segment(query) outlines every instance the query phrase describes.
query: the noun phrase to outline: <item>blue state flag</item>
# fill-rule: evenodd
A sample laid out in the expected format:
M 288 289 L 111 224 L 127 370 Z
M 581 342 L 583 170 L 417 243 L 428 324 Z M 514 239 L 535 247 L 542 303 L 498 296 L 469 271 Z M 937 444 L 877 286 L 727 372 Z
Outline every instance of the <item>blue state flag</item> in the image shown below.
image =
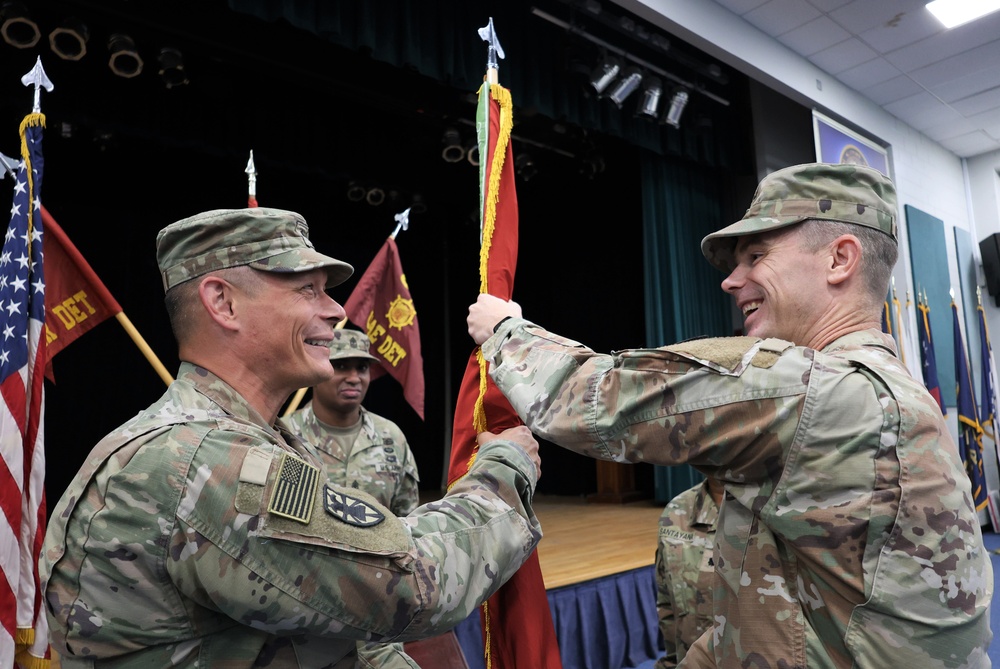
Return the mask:
M 955 366 L 957 378 L 957 397 L 958 419 L 959 449 L 971 482 L 973 500 L 977 511 L 986 509 L 988 502 L 982 454 L 982 428 L 979 421 L 971 376 L 956 303 L 951 301 L 954 325 L 955 355 Z
M 936 360 L 932 341 L 929 317 L 929 307 L 926 303 L 918 304 L 918 335 L 922 364 L 923 380 L 925 385 L 940 407 L 943 415 L 948 415 L 943 401 L 937 374 Z

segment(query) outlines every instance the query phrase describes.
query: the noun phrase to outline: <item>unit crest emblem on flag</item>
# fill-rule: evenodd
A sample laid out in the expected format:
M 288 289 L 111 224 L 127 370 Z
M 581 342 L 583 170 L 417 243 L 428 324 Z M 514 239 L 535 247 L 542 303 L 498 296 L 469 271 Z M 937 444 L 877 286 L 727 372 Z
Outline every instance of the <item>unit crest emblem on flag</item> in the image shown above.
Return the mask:
M 385 519 L 384 514 L 362 500 L 332 489 L 328 486 L 324 486 L 324 509 L 332 516 L 348 524 L 360 527 L 370 527 L 378 524 Z
M 386 317 L 388 318 L 390 326 L 401 330 L 404 327 L 412 324 L 416 316 L 416 312 L 411 299 L 405 299 L 401 295 L 397 295 L 390 305 Z

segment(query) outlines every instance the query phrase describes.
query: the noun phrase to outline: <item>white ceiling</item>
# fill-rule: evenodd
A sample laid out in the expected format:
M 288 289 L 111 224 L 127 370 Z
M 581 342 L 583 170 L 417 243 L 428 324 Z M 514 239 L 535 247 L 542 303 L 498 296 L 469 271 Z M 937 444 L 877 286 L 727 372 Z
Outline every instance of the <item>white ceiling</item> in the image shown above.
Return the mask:
M 926 0 L 713 0 L 871 100 L 901 120 L 963 158 L 1000 149 L 1000 11 L 947 31 L 925 7 Z

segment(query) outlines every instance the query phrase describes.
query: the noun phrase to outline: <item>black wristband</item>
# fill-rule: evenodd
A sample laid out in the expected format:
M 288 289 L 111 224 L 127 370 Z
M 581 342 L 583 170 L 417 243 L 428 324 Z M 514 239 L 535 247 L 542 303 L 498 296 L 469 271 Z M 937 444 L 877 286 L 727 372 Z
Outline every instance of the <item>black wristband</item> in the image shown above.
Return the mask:
M 493 333 L 495 334 L 503 323 L 511 318 L 511 316 L 506 316 L 497 322 L 493 328 Z

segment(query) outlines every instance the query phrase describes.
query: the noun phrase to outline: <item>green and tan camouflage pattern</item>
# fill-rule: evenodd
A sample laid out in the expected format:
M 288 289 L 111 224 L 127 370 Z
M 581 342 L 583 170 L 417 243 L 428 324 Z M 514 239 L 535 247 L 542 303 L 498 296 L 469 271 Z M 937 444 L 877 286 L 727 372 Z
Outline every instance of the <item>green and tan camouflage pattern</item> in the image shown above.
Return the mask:
M 403 432 L 395 423 L 360 407 L 361 426 L 349 452 L 345 454 L 331 432 L 335 429 L 318 420 L 310 403 L 284 419 L 289 429 L 301 439 L 315 447 L 325 464 L 328 480 L 341 486 L 365 491 L 398 516 L 405 516 L 419 506 L 419 476 L 416 462 Z M 369 666 L 387 669 L 392 666 L 411 667 L 419 666 L 406 654 L 402 643 L 382 644 L 359 642 L 358 655 L 364 661 L 361 666 Z M 331 346 L 331 359 L 367 357 L 368 338 L 366 333 L 342 329 L 335 331 L 336 336 Z
M 446 496 L 401 519 L 364 492 L 342 489 L 386 515 L 384 521 L 367 528 L 346 523 L 324 510 L 324 484 L 316 491 L 309 523 L 281 517 L 267 511 L 283 454 L 291 453 L 326 474 L 317 451 L 287 431 L 270 426 L 231 387 L 203 368 L 182 362 L 177 377 L 162 398 L 99 442 L 53 509 L 39 563 L 51 641 L 64 667 L 112 667 L 124 669 L 171 666 L 204 669 L 354 667 L 357 641 L 402 642 L 443 633 L 466 618 L 517 570 L 537 544 L 542 532 L 530 504 L 537 479 L 534 463 L 521 448 L 502 440 L 483 445 L 472 469 Z
M 892 338 L 874 329 L 841 336 L 820 352 L 779 340 L 742 337 L 700 340 L 656 349 L 633 349 L 603 355 L 520 318 L 510 318 L 481 346 L 493 379 L 533 434 L 580 454 L 603 460 L 664 465 L 690 464 L 727 487 L 715 541 L 714 629 L 689 648 L 684 667 L 814 667 L 976 669 L 988 667 L 993 572 L 971 496 L 970 482 L 936 401 L 898 360 Z
M 328 269 L 327 288 L 339 285 L 353 274 L 353 267 L 349 264 L 317 252 L 308 236 L 308 226 L 304 218 L 295 212 L 265 208 L 214 209 L 173 223 L 159 231 L 156 241 L 156 258 L 165 291 L 179 284 L 221 269 L 244 266 L 271 272 L 302 272 L 324 267 Z
M 315 447 L 324 461 L 329 479 L 341 486 L 364 490 L 397 515 L 406 516 L 419 505 L 419 475 L 415 460 L 404 434 L 397 424 L 361 407 L 361 427 L 349 452 L 345 454 L 331 434 L 331 429 L 316 417 L 312 402 L 284 419 L 289 429 L 301 439 Z
M 809 163 L 785 168 L 769 174 L 759 184 L 750 206 L 741 220 L 706 236 L 701 243 L 702 252 L 712 265 L 724 271 L 731 271 L 734 265 L 733 251 L 738 237 L 789 226 L 810 219 L 831 220 L 860 225 L 879 230 L 897 240 L 897 204 L 895 188 L 890 179 L 873 168 L 854 164 Z
M 707 483 L 702 482 L 676 496 L 667 503 L 659 520 L 658 541 L 655 556 L 655 568 L 657 592 L 656 603 L 659 628 L 664 645 L 664 654 L 655 662 L 654 669 L 672 669 L 684 658 L 690 645 L 713 625 L 713 587 L 715 570 L 713 556 L 713 549 L 718 517 L 718 507 L 709 492 Z
M 370 353 L 371 341 L 365 332 L 349 329 L 336 329 L 330 345 L 330 360 L 359 358 L 377 361 L 380 359 Z

